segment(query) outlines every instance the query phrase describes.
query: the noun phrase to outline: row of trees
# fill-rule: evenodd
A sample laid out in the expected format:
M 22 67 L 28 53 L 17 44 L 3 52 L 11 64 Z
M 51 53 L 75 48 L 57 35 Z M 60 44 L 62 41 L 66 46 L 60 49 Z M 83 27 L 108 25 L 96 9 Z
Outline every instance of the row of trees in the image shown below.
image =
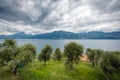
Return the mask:
M 17 44 L 15 40 L 11 39 L 5 39 L 3 43 L 0 43 L 0 66 L 7 66 L 9 67 L 11 72 L 12 72 L 14 77 L 18 77 L 19 76 L 18 72 L 18 68 L 23 67 L 29 63 L 29 62 L 33 61 L 36 57 L 36 47 L 29 43 L 22 46 L 17 46 Z M 83 46 L 78 44 L 74 42 L 72 42 L 70 43 L 65 45 L 63 54 L 59 48 L 56 48 L 56 49 L 53 54 L 53 57 L 52 58 L 55 60 L 60 61 L 64 55 L 66 58 L 66 64 L 69 64 L 70 65 L 70 69 L 73 70 L 73 65 L 74 63 L 79 61 L 79 58 L 83 52 Z M 50 45 L 46 45 L 41 51 L 39 55 L 37 56 L 39 61 L 43 61 L 43 64 L 46 65 L 46 61 L 47 61 L 51 58 L 52 52 L 53 50 L 51 46 Z
M 120 52 L 116 51 L 105 51 L 98 49 L 92 49 L 88 48 L 86 52 L 91 63 L 92 63 L 93 67 L 96 66 L 100 67 L 105 73 L 116 73 L 120 72 Z
M 19 76 L 18 72 L 18 68 L 23 67 L 36 58 L 36 47 L 29 43 L 22 46 L 21 47 L 17 46 L 16 41 L 12 39 L 7 39 L 2 43 L 0 45 L 0 65 L 3 66 L 9 66 L 11 71 L 16 78 L 17 75 L 17 77 Z M 58 48 L 57 47 L 52 55 L 53 50 L 51 46 L 50 45 L 46 45 L 41 51 L 38 55 L 37 57 L 39 61 L 43 61 L 43 64 L 46 65 L 46 62 L 51 59 L 51 55 L 54 61 L 55 60 L 60 61 L 62 58 L 63 56 L 66 60 L 66 65 L 68 65 L 71 71 L 72 70 L 74 69 L 74 63 L 78 63 L 83 52 L 83 46 L 74 42 L 70 42 L 64 46 L 64 50 L 62 54 L 62 51 Z M 103 51 L 103 50 L 96 49 L 92 49 L 88 48 L 86 51 L 86 55 L 87 54 L 89 59 L 93 66 L 98 66 L 105 72 L 120 72 L 120 52 Z
M 65 45 L 64 48 L 64 54 L 62 54 L 61 50 L 58 48 L 57 47 L 53 54 L 53 59 L 56 60 L 60 61 L 62 58 L 63 55 L 66 59 L 67 57 L 66 64 L 69 65 L 70 65 L 70 69 L 73 70 L 73 63 L 78 62 L 80 59 L 80 57 L 83 52 L 83 46 L 74 42 L 72 42 L 70 43 Z M 50 45 L 46 45 L 42 50 L 40 54 L 38 55 L 38 59 L 39 61 L 43 61 L 44 63 L 45 66 L 46 64 L 46 60 L 47 62 L 50 58 L 52 54 L 52 47 Z
M 105 73 L 120 72 L 120 52 L 114 51 L 105 51 L 98 49 L 92 49 L 88 48 L 86 51 L 86 53 L 93 67 L 96 66 L 101 68 Z M 74 63 L 78 63 L 83 52 L 83 46 L 74 42 L 70 42 L 72 43 L 67 44 L 64 46 L 64 50 L 63 55 L 60 49 L 58 48 L 57 47 L 53 54 L 53 59 L 56 60 L 60 61 L 64 55 L 65 59 L 66 57 L 66 65 L 68 65 L 71 71 L 72 69 L 73 71 L 73 65 Z M 52 54 L 52 47 L 50 45 L 46 45 L 42 50 L 40 54 L 38 55 L 38 59 L 39 61 L 43 61 L 44 63 L 45 66 L 46 64 L 46 60 L 47 62 L 50 58 Z
M 49 59 L 50 60 L 52 53 L 53 50 L 51 46 L 50 45 L 46 45 L 41 51 L 38 55 L 38 59 L 39 61 L 43 61 L 43 64 L 46 65 L 46 63 Z M 54 61 L 55 60 L 60 61 L 61 60 L 63 56 L 61 50 L 58 48 L 56 48 L 54 52 L 52 57 Z

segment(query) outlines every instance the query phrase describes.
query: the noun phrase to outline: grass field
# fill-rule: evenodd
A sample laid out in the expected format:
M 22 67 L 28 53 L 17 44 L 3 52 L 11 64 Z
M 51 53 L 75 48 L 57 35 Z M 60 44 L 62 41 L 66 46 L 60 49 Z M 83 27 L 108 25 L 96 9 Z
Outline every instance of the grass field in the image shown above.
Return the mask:
M 71 71 L 65 67 L 64 63 L 66 62 L 62 61 L 61 62 L 55 61 L 48 61 L 46 66 L 43 65 L 43 63 L 36 60 L 37 61 L 34 61 L 23 68 L 19 69 L 20 79 L 18 80 L 106 80 L 105 74 L 100 70 L 97 68 L 93 68 L 89 63 L 81 62 L 77 65 L 78 64 L 74 64 L 74 69 L 75 70 Z M 13 80 L 13 78 L 7 67 L 4 67 L 0 68 L 0 80 Z M 117 76 L 120 76 L 120 74 L 118 75 L 114 75 L 113 80 L 119 80 L 120 78 L 120 77 Z

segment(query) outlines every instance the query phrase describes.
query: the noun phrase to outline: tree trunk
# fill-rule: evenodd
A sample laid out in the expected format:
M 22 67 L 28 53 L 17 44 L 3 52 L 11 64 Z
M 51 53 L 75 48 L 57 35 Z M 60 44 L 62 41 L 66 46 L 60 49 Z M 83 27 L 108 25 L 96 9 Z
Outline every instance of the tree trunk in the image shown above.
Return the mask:
M 44 61 L 44 67 L 46 65 L 46 61 Z
M 71 72 L 73 69 L 73 61 L 71 61 L 70 68 Z
M 13 69 L 13 74 L 14 78 L 18 78 L 19 77 L 18 70 L 18 65 L 16 65 Z
M 94 60 L 92 63 L 92 64 L 94 68 Z

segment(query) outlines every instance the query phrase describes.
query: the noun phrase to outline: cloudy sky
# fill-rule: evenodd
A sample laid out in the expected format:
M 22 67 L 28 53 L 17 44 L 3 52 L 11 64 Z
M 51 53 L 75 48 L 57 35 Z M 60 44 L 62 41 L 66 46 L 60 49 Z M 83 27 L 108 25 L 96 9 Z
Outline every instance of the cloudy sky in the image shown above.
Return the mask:
M 5 35 L 12 34 L 23 31 L 24 32 L 30 34 L 37 34 L 55 31 L 61 30 L 75 32 L 75 33 L 79 32 L 98 31 L 110 32 L 113 31 L 120 31 L 120 0 L 0 0 L 0 35 Z

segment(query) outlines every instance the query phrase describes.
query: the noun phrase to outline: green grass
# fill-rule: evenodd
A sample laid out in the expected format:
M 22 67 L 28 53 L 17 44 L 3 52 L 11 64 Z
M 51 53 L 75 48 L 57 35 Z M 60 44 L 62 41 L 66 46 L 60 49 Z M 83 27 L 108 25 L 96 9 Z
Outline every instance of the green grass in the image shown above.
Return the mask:
M 12 74 L 10 72 L 8 68 L 9 67 L 4 66 L 6 67 L 0 67 L 0 80 L 13 80 Z
M 59 62 L 57 61 L 48 61 L 45 67 L 42 62 L 37 61 L 33 61 L 33 62 L 27 65 L 26 67 L 19 69 L 20 79 L 21 80 L 106 80 L 105 74 L 100 70 L 98 68 L 94 68 L 88 63 L 82 62 L 81 61 L 78 65 L 74 64 L 74 69 L 75 70 L 71 71 L 65 67 L 64 62 L 64 61 Z M 13 80 L 13 78 L 7 67 L 4 67 L 0 68 L 0 80 Z M 114 74 L 115 78 L 113 76 L 112 78 L 117 80 L 117 79 L 119 80 L 118 77 L 119 76 Z

